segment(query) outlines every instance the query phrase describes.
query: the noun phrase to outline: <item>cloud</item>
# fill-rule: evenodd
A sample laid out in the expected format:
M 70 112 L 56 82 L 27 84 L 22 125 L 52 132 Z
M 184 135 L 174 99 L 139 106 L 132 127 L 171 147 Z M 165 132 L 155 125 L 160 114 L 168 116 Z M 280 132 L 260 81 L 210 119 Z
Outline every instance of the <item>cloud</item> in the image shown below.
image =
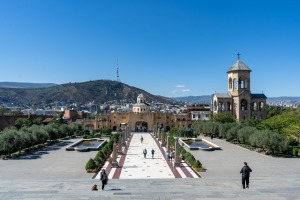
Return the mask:
M 176 87 L 170 92 L 174 94 L 177 93 L 181 93 L 190 92 L 191 90 L 190 89 L 185 87 L 184 85 L 176 85 L 178 86 L 174 86 Z

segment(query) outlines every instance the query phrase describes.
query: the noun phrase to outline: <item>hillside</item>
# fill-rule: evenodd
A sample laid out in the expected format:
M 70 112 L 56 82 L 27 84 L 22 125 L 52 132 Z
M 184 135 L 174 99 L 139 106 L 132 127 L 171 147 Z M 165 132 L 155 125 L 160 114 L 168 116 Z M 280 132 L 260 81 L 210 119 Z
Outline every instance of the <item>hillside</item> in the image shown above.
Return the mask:
M 55 86 L 58 84 L 50 83 L 32 83 L 16 82 L 0 82 L 0 88 L 24 88 L 28 89 L 37 88 L 45 88 Z
M 205 104 L 210 104 L 211 102 L 212 96 L 210 95 L 203 95 L 201 96 L 195 96 L 179 97 L 175 97 L 171 98 L 175 101 L 177 101 L 184 102 L 190 104 L 198 103 Z
M 137 96 L 142 92 L 147 99 L 147 101 L 157 101 L 165 103 L 171 101 L 171 99 L 160 96 L 156 96 L 149 93 L 141 89 L 134 87 L 128 85 L 120 82 L 107 80 L 99 80 L 95 81 L 91 81 L 80 83 L 72 83 L 64 84 L 46 88 L 27 89 L 17 88 L 0 88 L 0 103 L 13 103 L 19 105 L 39 105 L 44 102 L 47 104 L 57 101 L 60 102 L 68 102 L 66 103 L 78 102 L 85 103 L 90 101 L 94 101 L 98 103 L 101 103 L 115 100 L 127 102 L 136 102 Z

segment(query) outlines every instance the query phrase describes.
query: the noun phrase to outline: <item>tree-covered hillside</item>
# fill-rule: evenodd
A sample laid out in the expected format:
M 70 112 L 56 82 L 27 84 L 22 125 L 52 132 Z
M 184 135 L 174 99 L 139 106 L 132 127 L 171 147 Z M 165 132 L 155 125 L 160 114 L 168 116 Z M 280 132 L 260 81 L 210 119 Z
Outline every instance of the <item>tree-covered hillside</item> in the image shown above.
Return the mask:
M 46 88 L 29 89 L 11 88 L 0 88 L 0 103 L 14 103 L 20 105 L 27 105 L 40 104 L 43 102 L 47 103 L 51 103 L 55 101 L 70 102 L 81 102 L 83 103 L 91 101 L 99 102 L 100 103 L 114 100 L 128 102 L 136 102 L 136 99 L 139 94 L 143 93 L 147 100 L 148 101 L 158 101 L 166 103 L 171 101 L 171 99 L 160 96 L 156 96 L 149 93 L 141 89 L 134 87 L 128 85 L 120 82 L 115 81 L 103 80 L 98 80 L 96 81 L 91 81 L 80 83 L 72 83 L 64 84 Z

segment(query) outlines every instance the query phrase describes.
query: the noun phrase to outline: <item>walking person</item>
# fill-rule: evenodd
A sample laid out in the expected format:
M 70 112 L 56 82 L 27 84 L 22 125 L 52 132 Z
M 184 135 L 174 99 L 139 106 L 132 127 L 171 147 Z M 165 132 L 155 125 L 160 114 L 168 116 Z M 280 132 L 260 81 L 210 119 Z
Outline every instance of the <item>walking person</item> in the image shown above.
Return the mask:
M 250 189 L 249 188 L 249 182 L 250 172 L 252 172 L 252 170 L 247 164 L 247 162 L 244 162 L 244 166 L 242 168 L 240 172 L 242 175 L 242 183 L 243 189 L 245 189 L 245 185 L 246 183 L 246 188 Z
M 146 149 L 143 150 L 144 157 L 146 160 L 147 150 Z
M 104 169 L 103 169 L 100 176 L 100 180 L 102 181 L 102 190 L 104 190 L 104 188 L 108 181 L 108 177 Z
M 172 151 L 170 151 L 169 156 L 169 157 L 172 162 L 173 155 Z
M 152 160 L 154 158 L 154 154 L 155 152 L 153 148 L 151 151 L 152 156 Z
M 143 143 L 143 137 L 142 135 L 140 141 L 141 139 L 141 143 Z
M 165 156 L 166 160 L 169 160 L 169 154 L 167 150 L 165 153 Z

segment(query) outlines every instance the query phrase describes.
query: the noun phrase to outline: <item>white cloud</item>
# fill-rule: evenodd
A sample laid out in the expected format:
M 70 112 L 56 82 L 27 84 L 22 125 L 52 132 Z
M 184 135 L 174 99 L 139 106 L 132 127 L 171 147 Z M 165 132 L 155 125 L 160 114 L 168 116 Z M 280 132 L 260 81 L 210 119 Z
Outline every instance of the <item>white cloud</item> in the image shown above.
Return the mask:
M 178 86 L 174 86 L 176 87 L 170 92 L 174 94 L 175 93 L 183 93 L 192 91 L 188 88 L 187 88 L 183 85 L 176 85 Z
M 187 88 L 186 89 L 182 89 L 181 92 L 190 92 L 191 90 Z

